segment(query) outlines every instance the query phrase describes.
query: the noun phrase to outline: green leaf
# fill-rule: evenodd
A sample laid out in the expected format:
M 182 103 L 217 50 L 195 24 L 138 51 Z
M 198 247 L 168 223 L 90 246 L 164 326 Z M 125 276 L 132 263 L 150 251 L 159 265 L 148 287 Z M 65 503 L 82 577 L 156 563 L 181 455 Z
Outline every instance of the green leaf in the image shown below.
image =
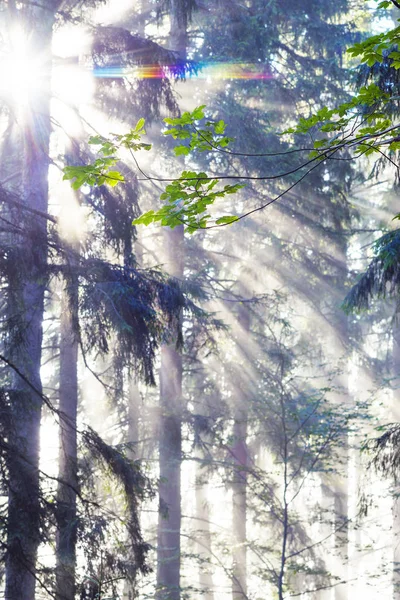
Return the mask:
M 144 225 L 146 226 L 150 224 L 155 221 L 155 211 L 153 210 L 149 210 L 151 211 L 146 212 L 136 219 L 132 221 L 132 225 Z
M 216 134 L 224 134 L 226 127 L 225 121 L 221 120 L 214 125 L 214 130 Z
M 94 145 L 99 145 L 103 144 L 106 140 L 103 136 L 98 135 L 96 136 L 91 136 L 88 141 L 89 144 Z
M 190 152 L 190 148 L 186 146 L 180 145 L 181 146 L 176 146 L 174 149 L 175 156 L 177 156 L 188 155 Z
M 124 177 L 120 172 L 116 171 L 110 171 L 106 174 L 107 182 L 107 183 L 113 187 L 115 187 L 118 183 L 125 182 L 125 178 Z
M 239 217 L 237 216 L 227 216 L 229 215 L 218 218 L 216 221 L 216 225 L 220 225 L 231 224 L 239 220 Z
M 144 118 L 140 118 L 136 125 L 134 129 L 134 132 L 138 132 L 140 131 L 144 128 L 145 124 L 145 120 Z
M 314 144 L 314 148 L 316 149 L 324 147 L 327 143 L 328 142 L 327 138 L 323 138 L 323 139 L 315 141 Z
M 202 105 L 194 109 L 194 111 L 192 111 L 191 115 L 194 120 L 199 120 L 203 119 L 205 115 L 203 110 L 206 106 L 207 105 Z

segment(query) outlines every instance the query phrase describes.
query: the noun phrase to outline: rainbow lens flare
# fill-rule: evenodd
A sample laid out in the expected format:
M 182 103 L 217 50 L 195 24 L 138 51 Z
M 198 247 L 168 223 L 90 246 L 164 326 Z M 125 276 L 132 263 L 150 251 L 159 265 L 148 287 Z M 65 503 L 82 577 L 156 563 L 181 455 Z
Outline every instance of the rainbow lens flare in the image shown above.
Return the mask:
M 179 66 L 173 65 L 169 66 L 151 65 L 146 65 L 131 67 L 121 67 L 117 66 L 107 67 L 96 67 L 93 71 L 94 76 L 100 78 L 108 78 L 115 79 L 127 77 L 138 79 L 177 79 L 181 78 L 190 79 L 235 80 L 267 80 L 273 78 L 268 66 L 254 63 L 237 63 L 221 62 L 219 63 L 193 63 L 186 65 Z

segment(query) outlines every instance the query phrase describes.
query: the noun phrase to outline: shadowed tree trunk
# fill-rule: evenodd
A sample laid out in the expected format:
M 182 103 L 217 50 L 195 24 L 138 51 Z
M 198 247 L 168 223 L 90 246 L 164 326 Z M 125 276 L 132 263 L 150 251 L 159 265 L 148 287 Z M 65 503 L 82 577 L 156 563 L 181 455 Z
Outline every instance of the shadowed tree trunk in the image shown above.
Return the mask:
M 247 597 L 247 504 L 247 475 L 246 471 L 247 463 L 247 448 L 246 444 L 247 432 L 247 412 L 245 406 L 244 408 L 236 410 L 233 434 L 235 442 L 235 446 L 232 450 L 234 456 L 235 466 L 233 475 L 232 490 L 233 513 L 232 518 L 233 536 L 234 538 L 232 556 L 233 567 L 232 572 L 232 596 L 233 600 L 243 599 Z
M 180 543 L 181 507 L 180 474 L 182 446 L 181 421 L 182 403 L 182 357 L 177 351 L 174 344 L 162 346 L 161 353 L 160 389 L 159 465 L 160 469 L 159 500 L 158 544 L 157 563 L 157 587 L 159 591 L 157 597 L 161 600 L 178 600 L 180 596 Z M 179 228 L 167 232 L 168 255 L 173 257 L 174 261 L 170 269 L 170 273 L 177 277 L 183 277 L 183 231 Z
M 128 411 L 127 409 L 128 422 L 127 441 L 131 446 L 128 452 L 128 457 L 132 460 L 136 460 L 142 457 L 138 453 L 139 447 L 138 442 L 140 438 L 139 411 L 140 399 L 141 401 L 138 385 L 135 380 L 133 373 L 129 373 L 128 390 Z M 138 597 L 136 589 L 136 582 L 127 580 L 124 585 L 124 591 L 123 598 L 130 600 Z M 140 514 L 140 504 L 138 508 Z
M 232 488 L 232 519 L 233 535 L 232 568 L 232 600 L 238 600 L 247 598 L 247 470 L 248 464 L 247 431 L 248 412 L 246 395 L 242 393 L 247 387 L 247 382 L 241 377 L 235 375 L 236 384 L 234 394 L 236 403 L 233 429 L 234 445 L 232 449 L 234 464 Z M 247 308 L 243 303 L 239 309 L 238 320 L 242 339 L 239 339 L 240 346 L 244 346 L 244 354 L 250 330 L 250 316 Z
M 14 431 L 12 447 L 8 462 L 9 479 L 8 523 L 5 600 L 33 600 L 35 596 L 37 550 L 40 542 L 39 472 L 39 440 L 42 402 L 40 373 L 44 300 L 46 281 L 47 241 L 47 221 L 34 211 L 26 218 L 27 210 L 19 216 L 24 220 L 25 234 L 15 242 L 15 251 L 19 258 L 19 275 L 15 274 L 10 284 L 9 310 L 15 324 L 15 334 L 11 342 L 10 357 L 23 377 L 15 374 L 10 410 Z M 19 12 L 21 23 L 25 28 L 29 47 L 28 56 L 40 57 L 40 85 L 35 89 L 30 90 L 21 120 L 24 137 L 22 191 L 22 201 L 27 209 L 47 213 L 48 201 L 48 180 L 50 121 L 49 109 L 50 95 L 51 46 L 55 7 L 48 3 L 42 9 L 40 5 L 24 6 Z
M 56 600 L 74 600 L 76 585 L 75 578 L 77 531 L 76 492 L 78 487 L 77 440 L 78 382 L 78 334 L 77 329 L 78 287 L 76 279 L 72 274 L 71 280 L 66 282 L 62 294 L 60 336 L 60 368 L 59 391 L 59 409 L 61 414 L 59 438 L 59 481 L 57 493 L 57 522 L 56 557 Z M 70 263 L 72 267 L 75 261 L 71 255 Z

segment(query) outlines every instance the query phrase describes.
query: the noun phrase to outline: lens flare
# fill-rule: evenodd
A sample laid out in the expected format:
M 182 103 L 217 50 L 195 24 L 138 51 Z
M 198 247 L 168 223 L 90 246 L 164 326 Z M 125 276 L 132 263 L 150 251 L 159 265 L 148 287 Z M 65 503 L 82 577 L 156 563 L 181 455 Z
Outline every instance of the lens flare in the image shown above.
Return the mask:
M 213 63 L 192 63 L 186 70 L 185 65 L 172 65 L 168 66 L 152 65 L 145 65 L 133 67 L 118 66 L 106 67 L 96 67 L 93 71 L 94 76 L 98 78 L 106 78 L 115 79 L 127 77 L 131 77 L 137 79 L 153 79 L 182 78 L 183 73 L 185 73 L 185 78 L 192 79 L 235 80 L 267 80 L 273 78 L 268 66 L 254 63 L 242 63 L 217 62 Z

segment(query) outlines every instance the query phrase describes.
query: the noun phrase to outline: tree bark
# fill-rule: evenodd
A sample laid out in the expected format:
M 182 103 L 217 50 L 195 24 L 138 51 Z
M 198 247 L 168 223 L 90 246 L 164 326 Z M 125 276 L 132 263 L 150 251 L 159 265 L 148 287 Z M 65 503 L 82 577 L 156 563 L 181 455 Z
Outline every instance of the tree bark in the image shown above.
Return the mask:
M 159 462 L 160 468 L 158 542 L 157 571 L 157 588 L 159 592 L 157 596 L 160 600 L 180 600 L 180 542 L 181 508 L 180 473 L 182 445 L 180 404 L 181 400 L 182 372 L 182 358 L 172 346 L 163 346 L 161 353 L 160 391 L 161 407 L 159 443 Z
M 139 447 L 138 443 L 140 435 L 139 430 L 139 410 L 140 394 L 138 386 L 134 378 L 133 373 L 129 373 L 128 390 L 128 411 L 127 409 L 128 422 L 127 441 L 131 446 L 128 451 L 128 457 L 133 460 L 143 457 L 138 453 Z M 135 580 L 127 580 L 124 585 L 124 591 L 123 598 L 130 600 L 138 597 Z M 138 510 L 140 511 L 140 506 L 138 506 Z
M 77 283 L 72 275 L 68 291 L 65 287 L 62 294 L 60 334 L 60 368 L 59 391 L 59 409 L 61 414 L 59 438 L 59 480 L 57 492 L 57 527 L 56 550 L 56 600 L 74 600 L 76 585 L 75 579 L 76 559 L 77 527 L 77 508 L 76 504 L 78 486 L 77 433 L 78 391 L 78 336 L 77 327 L 78 293 Z M 71 256 L 72 268 L 75 261 Z
M 242 600 L 247 598 L 247 474 L 248 460 L 247 437 L 247 422 L 248 418 L 247 397 L 242 393 L 247 387 L 247 381 L 243 381 L 235 373 L 234 378 L 236 382 L 234 396 L 236 404 L 235 408 L 233 434 L 234 440 L 234 446 L 232 452 L 234 463 L 232 490 L 232 517 L 233 539 L 232 564 L 232 600 Z M 238 317 L 241 335 L 245 341 L 239 343 L 246 348 L 246 343 L 250 330 L 250 315 L 245 305 L 240 305 Z
M 247 461 L 247 451 L 246 447 L 247 429 L 247 418 L 246 409 L 236 411 L 233 434 L 235 442 L 235 446 L 233 450 L 235 462 L 232 487 L 232 493 L 233 512 L 232 517 L 233 539 L 234 537 L 232 556 L 232 596 L 233 600 L 241 600 L 247 597 L 247 501 L 247 475 L 246 471 Z
M 160 385 L 159 465 L 160 469 L 158 538 L 157 555 L 157 600 L 180 600 L 180 560 L 181 494 L 180 471 L 182 456 L 181 414 L 182 410 L 182 357 L 176 350 L 175 343 L 162 346 L 161 354 Z M 182 60 L 186 60 L 187 40 L 187 16 L 184 0 L 170 0 L 170 31 L 169 44 L 172 49 L 178 52 Z M 183 249 L 184 237 L 183 227 L 179 226 L 172 230 L 165 230 L 165 254 L 167 261 L 167 271 L 174 277 L 182 280 L 184 273 Z
M 159 600 L 180 600 L 180 543 L 181 507 L 180 474 L 182 446 L 181 421 L 182 403 L 182 357 L 177 351 L 174 343 L 162 346 L 161 353 L 160 384 L 160 418 L 159 441 L 159 463 L 160 473 L 159 496 L 158 546 L 157 559 L 157 587 Z M 167 245 L 167 254 L 170 259 L 169 272 L 176 277 L 183 277 L 183 232 L 180 227 L 165 233 Z
M 28 220 L 22 210 L 25 233 L 17 242 L 21 264 L 17 267 L 22 275 L 21 281 L 16 275 L 10 286 L 10 310 L 18 329 L 17 334 L 11 341 L 10 357 L 22 375 L 15 374 L 10 410 L 14 429 L 11 452 L 8 461 L 9 485 L 5 600 L 33 600 L 35 595 L 36 569 L 37 552 L 40 540 L 39 461 L 39 441 L 42 400 L 42 389 L 40 373 L 47 252 L 47 219 L 31 215 Z M 49 108 L 50 96 L 51 43 L 54 13 L 37 5 L 23 8 L 19 11 L 26 27 L 27 39 L 30 45 L 29 52 L 32 56 L 40 56 L 43 71 L 38 92 L 32 90 L 23 116 L 24 138 L 24 169 L 22 181 L 22 200 L 26 207 L 47 213 L 48 201 L 48 180 L 50 121 Z

